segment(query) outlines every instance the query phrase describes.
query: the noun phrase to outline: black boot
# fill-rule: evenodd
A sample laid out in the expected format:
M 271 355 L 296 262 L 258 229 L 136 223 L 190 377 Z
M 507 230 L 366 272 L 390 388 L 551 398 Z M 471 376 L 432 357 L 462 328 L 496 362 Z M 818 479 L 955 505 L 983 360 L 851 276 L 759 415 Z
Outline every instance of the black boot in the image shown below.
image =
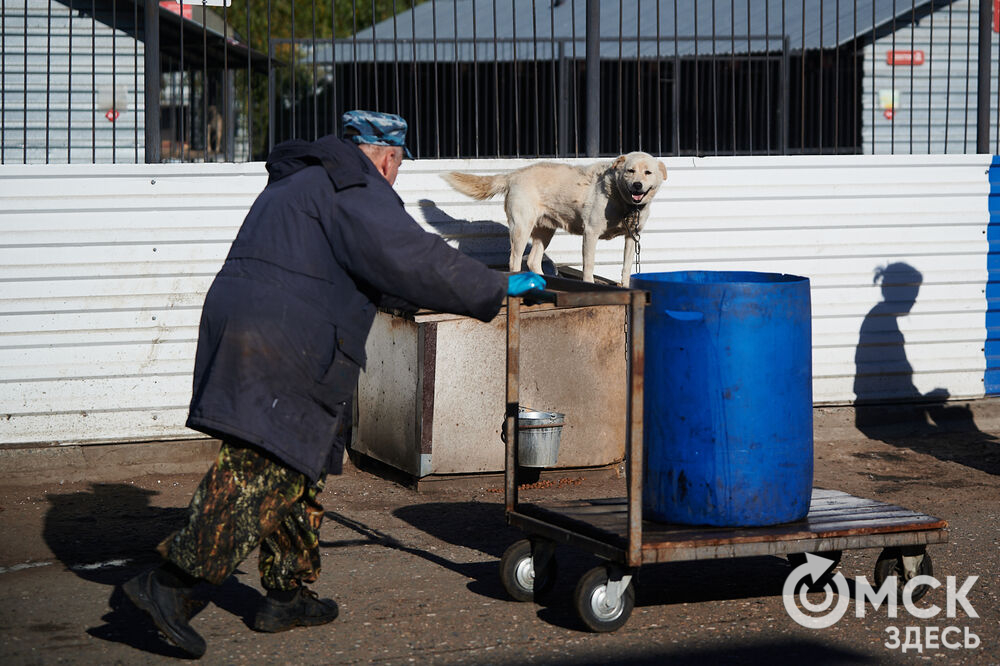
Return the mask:
M 314 626 L 329 623 L 338 616 L 338 606 L 332 599 L 319 599 L 317 594 L 307 588 L 301 586 L 291 591 L 270 591 L 255 618 L 252 628 L 257 631 L 273 633 L 287 630 L 297 626 Z
M 147 613 L 162 633 L 174 644 L 192 656 L 200 658 L 206 652 L 206 642 L 189 624 L 190 614 L 190 597 L 191 587 L 187 585 L 168 569 L 160 568 L 147 571 L 124 583 L 123 590 L 130 600 L 140 609 Z

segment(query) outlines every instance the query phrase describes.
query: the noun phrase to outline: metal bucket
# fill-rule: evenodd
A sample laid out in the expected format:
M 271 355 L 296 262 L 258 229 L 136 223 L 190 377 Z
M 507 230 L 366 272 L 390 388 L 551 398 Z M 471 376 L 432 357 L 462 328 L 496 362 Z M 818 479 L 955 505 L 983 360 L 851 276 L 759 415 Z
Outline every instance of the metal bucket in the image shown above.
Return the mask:
M 529 408 L 520 408 L 518 422 L 518 464 L 527 467 L 554 467 L 557 461 L 561 432 L 564 422 L 565 414 L 554 412 L 533 410 Z

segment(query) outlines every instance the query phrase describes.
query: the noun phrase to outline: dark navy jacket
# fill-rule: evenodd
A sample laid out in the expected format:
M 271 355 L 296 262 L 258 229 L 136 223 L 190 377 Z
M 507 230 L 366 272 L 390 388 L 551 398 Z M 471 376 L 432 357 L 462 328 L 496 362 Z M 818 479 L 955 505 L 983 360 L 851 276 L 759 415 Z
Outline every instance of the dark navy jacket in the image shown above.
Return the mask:
M 404 304 L 490 320 L 497 314 L 506 293 L 506 276 L 448 246 L 440 237 L 424 231 L 406 212 L 396 192 L 357 146 L 330 135 L 311 143 L 296 140 L 277 145 L 266 163 L 270 180 L 249 211 L 222 268 L 207 293 L 200 326 L 188 427 L 221 438 L 234 438 L 259 446 L 315 481 L 323 471 L 339 474 L 343 443 L 336 435 L 365 360 L 365 342 L 378 305 Z

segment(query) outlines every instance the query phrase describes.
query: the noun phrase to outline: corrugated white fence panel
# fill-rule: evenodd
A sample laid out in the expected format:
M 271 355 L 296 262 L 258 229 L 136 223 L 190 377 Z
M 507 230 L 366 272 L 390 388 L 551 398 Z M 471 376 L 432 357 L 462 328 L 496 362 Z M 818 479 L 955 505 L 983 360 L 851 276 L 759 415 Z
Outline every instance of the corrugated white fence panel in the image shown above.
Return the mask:
M 200 313 L 205 293 L 249 207 L 266 180 L 262 164 L 232 165 L 16 166 L 0 170 L 0 443 L 115 441 L 188 437 L 195 434 L 184 428 L 191 387 L 191 374 Z
M 922 394 L 943 387 L 954 397 L 983 396 L 988 212 L 986 208 L 988 156 L 945 156 L 706 158 L 665 158 L 670 176 L 658 195 L 641 238 L 640 266 L 643 272 L 686 270 L 744 270 L 793 273 L 810 277 L 813 303 L 814 398 L 817 403 L 853 402 L 857 349 L 887 344 L 877 336 L 860 340 L 861 325 L 871 308 L 882 300 L 880 286 L 873 281 L 876 269 L 893 264 L 909 264 L 923 275 L 918 298 L 907 315 L 887 318 L 888 333 L 902 334 L 914 385 Z M 438 177 L 450 169 L 485 174 L 526 166 L 530 160 L 440 160 L 409 164 L 397 184 L 414 217 L 440 232 L 457 235 L 457 245 L 500 267 L 506 266 L 509 247 L 502 200 L 479 202 L 457 195 Z M 598 242 L 596 273 L 612 280 L 619 279 L 624 243 L 618 239 Z M 580 269 L 581 239 L 558 232 L 546 254 L 556 264 Z M 862 353 L 862 373 L 877 374 L 885 370 Z M 891 399 L 895 384 L 882 393 L 866 395 L 870 399 Z M 566 160 L 586 165 L 590 160 Z
M 905 303 L 887 306 L 900 316 L 882 317 L 886 334 L 901 334 L 906 347 L 889 356 L 902 355 L 912 367 L 912 375 L 889 385 L 885 394 L 866 393 L 866 399 L 886 399 L 910 382 L 922 394 L 945 387 L 954 398 L 983 395 L 986 266 L 988 213 L 985 207 L 987 156 L 898 158 L 795 158 L 696 160 L 692 168 L 672 164 L 670 184 L 654 204 L 653 233 L 643 234 L 644 270 L 752 270 L 793 273 L 809 277 L 813 288 L 814 400 L 821 404 L 853 401 L 855 374 L 880 375 L 887 370 L 871 360 L 885 341 L 867 334 L 861 340 L 861 326 L 870 310 L 882 300 L 881 287 L 873 282 L 876 269 L 894 264 L 911 266 L 923 275 L 918 295 L 907 315 Z M 670 224 L 676 209 L 700 228 L 673 231 Z M 670 196 L 675 187 L 684 192 L 679 203 Z
M 808 275 L 812 288 L 815 401 L 819 403 L 853 402 L 858 358 L 872 399 L 899 397 L 904 384 L 925 393 L 941 387 L 955 398 L 983 395 L 988 156 L 665 158 L 670 175 L 654 203 L 641 243 L 641 271 L 704 270 L 751 270 Z M 184 428 L 201 303 L 249 206 L 266 182 L 262 164 L 178 165 L 0 167 L 0 444 L 137 440 L 193 436 Z M 425 160 L 405 163 L 395 187 L 417 222 L 487 264 L 506 269 L 509 245 L 502 200 L 473 201 L 451 189 L 439 176 L 450 169 L 492 174 L 532 164 L 530 160 Z M 894 263 L 910 265 L 922 274 L 918 295 L 907 315 L 908 302 L 883 305 L 896 315 L 879 317 L 860 341 L 861 324 L 883 297 L 874 270 Z M 581 239 L 558 232 L 546 255 L 555 264 L 580 269 Z M 622 239 L 599 242 L 597 274 L 615 280 L 621 272 Z M 871 351 L 897 342 L 902 334 L 906 351 L 880 358 Z

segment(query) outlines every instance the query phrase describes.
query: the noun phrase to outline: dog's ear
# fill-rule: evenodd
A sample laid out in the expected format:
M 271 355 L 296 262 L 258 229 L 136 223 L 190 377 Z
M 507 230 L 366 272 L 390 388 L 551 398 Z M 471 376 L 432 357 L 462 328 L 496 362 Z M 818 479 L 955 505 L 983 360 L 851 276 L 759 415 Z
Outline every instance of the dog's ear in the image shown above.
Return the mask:
M 664 164 L 663 163 L 658 161 L 657 163 L 663 180 L 667 180 L 667 170 Z
M 621 168 L 624 164 L 626 160 L 626 155 L 621 155 L 613 162 L 612 167 L 613 169 L 617 169 Z

